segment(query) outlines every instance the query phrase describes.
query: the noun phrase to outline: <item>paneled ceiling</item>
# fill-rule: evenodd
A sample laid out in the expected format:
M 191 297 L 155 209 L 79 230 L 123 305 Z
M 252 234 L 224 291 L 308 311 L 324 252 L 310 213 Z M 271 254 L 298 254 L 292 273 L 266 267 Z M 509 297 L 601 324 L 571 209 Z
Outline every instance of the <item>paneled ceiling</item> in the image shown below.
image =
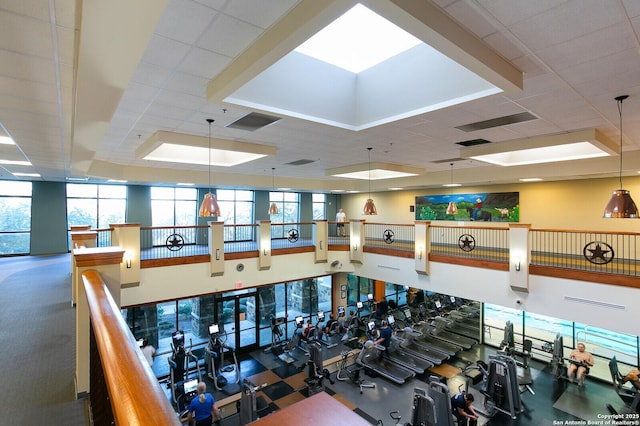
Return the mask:
M 364 2 L 375 8 L 402 7 L 410 2 L 417 10 L 433 7 L 442 15 L 440 33 L 468 37 L 523 76 L 521 88 L 357 131 L 340 128 L 282 114 L 280 120 L 254 131 L 227 126 L 251 112 L 265 112 L 224 102 L 224 96 L 237 88 L 238 80 L 266 66 L 271 57 L 287 54 L 293 38 L 302 36 L 308 26 L 285 25 L 300 13 L 306 25 L 318 25 L 333 11 L 357 3 L 350 0 L 141 0 L 137 1 L 9 0 L 0 4 L 0 130 L 15 139 L 16 146 L 0 145 L 0 159 L 31 162 L 32 166 L 0 163 L 0 179 L 16 179 L 14 172 L 39 173 L 44 181 L 63 181 L 73 178 L 88 178 L 91 183 L 114 179 L 143 184 L 172 184 L 183 182 L 229 188 L 271 188 L 274 173 L 276 186 L 309 191 L 368 191 L 367 181 L 330 177 L 325 171 L 366 163 L 369 146 L 372 162 L 394 164 L 423 170 L 419 176 L 373 181 L 370 189 L 438 187 L 452 179 L 464 185 L 510 183 L 533 176 L 547 180 L 579 179 L 618 176 L 619 156 L 536 165 L 501 167 L 466 158 L 459 142 L 482 139 L 495 143 L 548 136 L 595 128 L 614 141 L 620 141 L 619 116 L 615 96 L 630 95 L 623 103 L 623 175 L 636 175 L 640 168 L 640 2 L 633 0 L 372 0 Z M 275 147 L 276 154 L 230 168 L 212 166 L 210 177 L 207 165 L 157 162 L 138 158 L 135 151 L 158 130 L 207 137 L 207 118 L 214 119 L 213 138 Z M 476 129 L 463 126 L 521 113 L 533 114 L 533 120 Z M 393 15 L 401 25 L 425 37 L 415 20 L 400 13 Z M 313 106 L 317 99 L 301 99 Z

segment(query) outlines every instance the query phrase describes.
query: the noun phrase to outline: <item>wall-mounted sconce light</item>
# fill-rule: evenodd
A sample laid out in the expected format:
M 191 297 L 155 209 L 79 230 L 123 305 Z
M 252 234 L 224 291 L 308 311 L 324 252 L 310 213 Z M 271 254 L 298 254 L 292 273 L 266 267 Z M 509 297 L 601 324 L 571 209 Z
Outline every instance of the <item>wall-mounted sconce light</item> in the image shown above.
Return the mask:
M 353 247 L 354 251 L 357 251 L 358 249 L 358 245 L 356 244 L 355 243 Z
M 266 256 L 268 255 L 268 250 L 266 249 L 263 250 L 263 255 Z
M 515 269 L 516 271 L 520 271 L 521 269 L 521 258 L 519 257 L 517 257 L 515 261 Z
M 422 259 L 423 252 L 423 248 L 421 245 L 418 249 L 418 259 Z
M 323 250 L 323 242 L 322 239 L 319 243 L 320 250 Z
M 125 264 L 127 269 L 131 269 L 132 265 L 132 261 L 131 256 L 129 253 L 125 253 Z
M 220 249 L 216 249 L 215 258 L 216 260 L 220 260 Z

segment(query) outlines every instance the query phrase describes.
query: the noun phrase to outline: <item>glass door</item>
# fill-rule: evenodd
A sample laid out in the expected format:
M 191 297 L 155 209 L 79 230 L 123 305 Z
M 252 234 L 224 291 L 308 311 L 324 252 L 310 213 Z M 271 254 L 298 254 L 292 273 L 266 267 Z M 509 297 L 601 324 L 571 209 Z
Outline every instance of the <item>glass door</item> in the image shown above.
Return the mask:
M 237 353 L 245 353 L 257 349 L 257 333 L 256 314 L 257 310 L 255 293 L 253 294 L 246 294 L 229 296 L 225 296 L 218 300 L 217 307 L 218 322 L 220 327 L 221 332 L 226 333 L 226 341 L 228 345 L 234 347 Z

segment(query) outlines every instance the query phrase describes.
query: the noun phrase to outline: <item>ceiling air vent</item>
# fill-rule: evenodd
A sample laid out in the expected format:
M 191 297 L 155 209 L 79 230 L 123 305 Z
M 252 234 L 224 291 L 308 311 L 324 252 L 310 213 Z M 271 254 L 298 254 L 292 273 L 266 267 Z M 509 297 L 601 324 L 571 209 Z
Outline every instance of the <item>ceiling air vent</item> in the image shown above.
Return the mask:
M 458 142 L 456 144 L 466 147 L 468 147 L 485 144 L 491 143 L 490 141 L 483 139 L 474 139 L 470 140 Z
M 299 160 L 293 161 L 285 164 L 285 165 L 298 166 L 304 165 L 315 162 L 316 160 L 305 159 L 301 159 Z
M 528 112 L 523 112 L 521 113 L 515 114 L 469 124 L 456 127 L 458 129 L 467 132 L 497 127 L 512 124 L 533 120 L 538 118 L 536 116 Z
M 281 117 L 270 116 L 265 114 L 258 113 L 252 112 L 233 122 L 226 126 L 228 128 L 238 129 L 250 131 L 254 131 L 269 125 L 281 119 Z

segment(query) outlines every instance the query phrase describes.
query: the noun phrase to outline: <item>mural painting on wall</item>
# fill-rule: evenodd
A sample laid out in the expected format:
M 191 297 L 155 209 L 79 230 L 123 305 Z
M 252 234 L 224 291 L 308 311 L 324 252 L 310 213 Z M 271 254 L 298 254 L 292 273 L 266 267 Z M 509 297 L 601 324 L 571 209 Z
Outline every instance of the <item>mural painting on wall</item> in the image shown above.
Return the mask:
M 503 193 L 482 193 L 460 194 L 432 195 L 416 196 L 415 220 L 447 220 L 470 221 L 501 222 L 519 222 L 519 192 L 507 192 Z M 458 211 L 454 214 L 447 214 L 447 207 L 450 202 L 455 202 Z

